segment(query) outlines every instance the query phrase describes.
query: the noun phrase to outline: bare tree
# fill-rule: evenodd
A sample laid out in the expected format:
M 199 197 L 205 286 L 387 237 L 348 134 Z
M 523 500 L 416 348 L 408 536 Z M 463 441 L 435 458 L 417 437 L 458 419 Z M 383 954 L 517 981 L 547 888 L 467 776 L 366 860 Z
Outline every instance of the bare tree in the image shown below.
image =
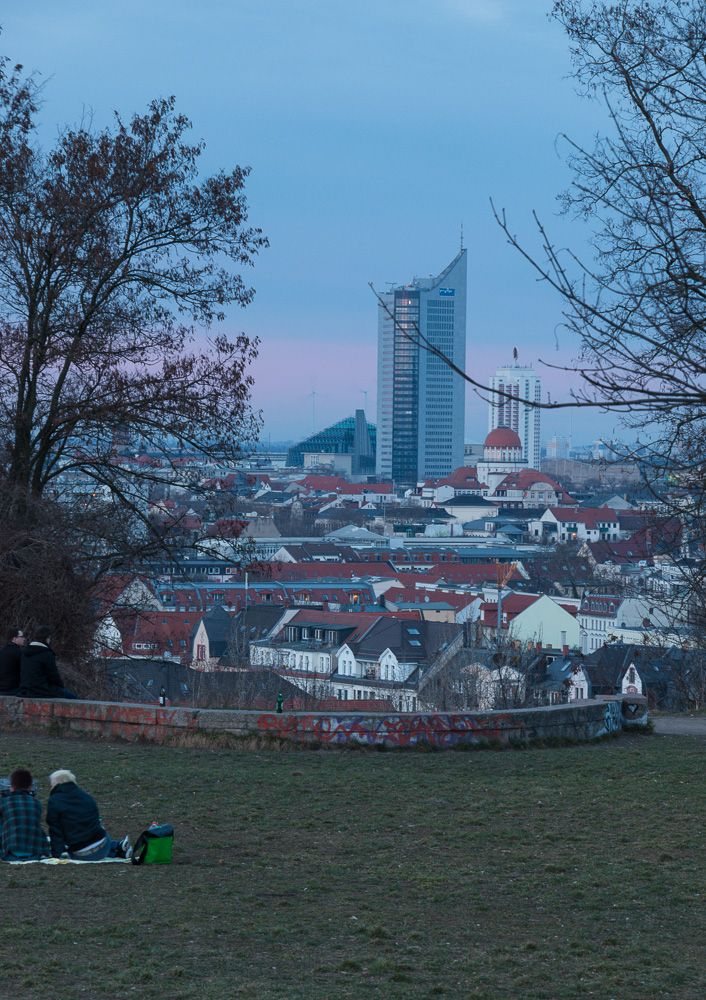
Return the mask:
M 700 0 L 619 0 L 609 3 L 580 0 L 556 0 L 552 14 L 569 38 L 578 93 L 604 105 L 607 129 L 590 146 L 562 135 L 575 180 L 560 202 L 564 213 L 584 219 L 592 231 L 592 249 L 586 258 L 559 245 L 536 215 L 538 247 L 527 247 L 514 233 L 504 210 L 492 209 L 510 244 L 521 253 L 542 280 L 554 287 L 563 305 L 565 326 L 578 338 L 582 351 L 573 368 L 583 380 L 570 402 L 539 404 L 554 409 L 568 406 L 613 410 L 636 435 L 636 444 L 624 454 L 639 465 L 645 480 L 668 512 L 692 518 L 693 549 L 704 551 L 706 500 L 706 116 L 706 9 Z M 698 556 L 683 578 L 687 589 L 704 574 L 704 558 Z M 467 374 L 456 369 L 481 395 L 503 397 Z M 442 355 L 417 329 L 406 334 L 431 353 Z M 704 605 L 697 586 L 690 597 Z
M 523 652 L 510 641 L 495 649 L 474 649 L 465 647 L 457 651 L 429 680 L 420 686 L 419 696 L 427 710 L 443 711 L 490 710 L 501 710 L 526 706 L 532 698 L 529 674 L 535 658 L 533 652 Z
M 190 122 L 176 112 L 174 99 L 154 101 L 146 113 L 97 131 L 90 122 L 62 131 L 54 147 L 45 151 L 34 138 L 34 86 L 0 65 L 0 107 L 7 121 L 16 105 L 24 111 L 19 125 L 0 134 L 5 154 L 0 160 L 0 426 L 3 445 L 2 470 L 9 483 L 40 495 L 75 474 L 140 512 L 151 485 L 164 479 L 165 469 L 188 483 L 191 477 L 171 457 L 179 447 L 199 456 L 224 461 L 239 457 L 242 443 L 253 441 L 258 424 L 249 407 L 250 378 L 246 370 L 257 348 L 244 334 L 231 340 L 219 333 L 207 340 L 208 328 L 224 318 L 227 305 L 246 305 L 254 295 L 234 269 L 249 264 L 266 241 L 258 230 L 247 228 L 244 183 L 249 170 L 240 168 L 201 179 L 197 174 L 202 145 L 187 142 Z M 116 460 L 117 444 L 127 439 L 138 440 L 154 459 L 138 469 Z
M 701 469 L 706 397 L 706 68 L 703 55 L 706 44 L 706 11 L 697 0 L 665 0 L 657 4 L 624 0 L 611 4 L 558 0 L 552 12 L 571 40 L 575 78 L 582 94 L 605 104 L 608 131 L 587 148 L 564 135 L 575 180 L 562 199 L 563 211 L 586 219 L 593 228 L 594 261 L 583 261 L 575 253 L 559 250 L 540 221 L 536 220 L 543 252 L 536 256 L 518 243 L 503 212 L 496 215 L 509 241 L 562 296 L 566 325 L 580 337 L 583 349 L 578 368 L 585 382 L 575 401 L 580 405 L 601 405 L 623 414 L 628 425 L 651 430 L 637 456 L 649 464 L 675 461 L 683 468 Z
M 258 229 L 248 228 L 244 185 L 249 169 L 239 167 L 204 178 L 198 171 L 203 144 L 188 142 L 189 121 L 176 111 L 174 99 L 153 101 L 145 113 L 98 130 L 90 120 L 62 131 L 52 148 L 38 144 L 35 121 L 39 90 L 35 80 L 0 59 L 0 487 L 3 497 L 0 563 L 8 581 L 0 611 L 11 620 L 33 621 L 45 588 L 54 594 L 41 617 L 53 618 L 58 641 L 71 634 L 64 651 L 75 657 L 91 629 L 77 624 L 96 603 L 91 588 L 111 568 L 125 569 L 156 548 L 182 547 L 185 539 L 156 531 L 148 513 L 152 491 L 179 486 L 198 491 L 199 472 L 176 454 L 213 462 L 233 462 L 256 437 L 260 419 L 250 409 L 251 378 L 247 370 L 258 345 L 243 334 L 230 338 L 211 329 L 232 305 L 246 306 L 254 294 L 238 273 L 267 242 Z M 149 454 L 140 464 L 125 461 L 122 452 L 128 442 Z M 77 615 L 61 614 L 57 602 L 71 594 Z
M 590 149 L 564 135 L 575 183 L 561 198 L 563 211 L 584 218 L 593 228 L 594 259 L 583 260 L 573 251 L 559 249 L 539 218 L 540 251 L 528 250 L 513 233 L 503 209 L 495 214 L 509 241 L 563 300 L 566 326 L 578 336 L 583 347 L 576 369 L 584 383 L 570 402 L 533 404 L 554 409 L 569 406 L 605 408 L 622 414 L 629 426 L 651 429 L 649 439 L 630 456 L 646 465 L 673 461 L 701 480 L 706 394 L 706 101 L 706 10 L 698 0 L 664 0 L 655 4 L 637 0 L 618 0 L 613 4 L 558 0 L 551 15 L 563 26 L 571 42 L 575 76 L 580 93 L 605 104 L 608 128 Z M 407 332 L 422 348 L 444 357 L 416 328 Z M 462 371 L 455 369 L 482 394 L 504 397 Z

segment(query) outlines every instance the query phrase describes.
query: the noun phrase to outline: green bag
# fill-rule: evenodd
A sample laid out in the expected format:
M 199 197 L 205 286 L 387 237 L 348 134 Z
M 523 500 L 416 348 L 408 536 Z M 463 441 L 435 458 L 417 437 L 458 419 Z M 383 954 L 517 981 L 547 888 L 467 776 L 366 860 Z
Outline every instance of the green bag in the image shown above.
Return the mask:
M 137 865 L 147 863 L 171 863 L 174 831 L 172 826 L 168 824 L 158 826 L 154 825 L 140 835 L 134 846 L 131 863 Z

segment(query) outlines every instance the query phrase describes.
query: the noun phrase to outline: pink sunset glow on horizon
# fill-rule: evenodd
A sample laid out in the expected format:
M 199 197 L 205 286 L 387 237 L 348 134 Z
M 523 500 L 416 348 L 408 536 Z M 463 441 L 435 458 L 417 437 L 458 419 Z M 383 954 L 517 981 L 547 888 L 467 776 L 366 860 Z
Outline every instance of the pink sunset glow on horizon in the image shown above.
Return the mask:
M 258 357 L 251 371 L 255 382 L 252 395 L 254 409 L 261 410 L 264 423 L 262 440 L 299 440 L 354 413 L 355 409 L 363 407 L 367 389 L 367 419 L 376 422 L 377 342 L 374 319 L 372 315 L 370 333 L 365 339 L 339 338 L 330 340 L 290 338 L 262 333 Z M 542 411 L 542 441 L 555 434 L 567 436 L 570 432 L 577 443 L 614 432 L 599 411 L 577 411 L 572 408 Z M 542 401 L 568 401 L 571 388 L 580 386 L 580 378 L 576 373 L 549 366 L 571 365 L 573 358 L 569 351 L 546 352 L 545 358 L 531 358 L 520 352 L 520 363 L 533 365 L 542 379 Z M 498 350 L 491 337 L 475 347 L 469 334 L 467 370 L 479 381 L 488 380 L 496 368 L 511 361 L 512 348 Z M 466 441 L 483 441 L 487 432 L 488 404 L 469 384 L 466 391 Z

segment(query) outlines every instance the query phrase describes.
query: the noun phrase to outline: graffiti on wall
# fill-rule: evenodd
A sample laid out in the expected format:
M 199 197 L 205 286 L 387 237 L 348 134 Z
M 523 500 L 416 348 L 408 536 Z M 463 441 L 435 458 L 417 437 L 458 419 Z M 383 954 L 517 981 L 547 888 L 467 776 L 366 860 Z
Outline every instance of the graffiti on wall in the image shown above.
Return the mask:
M 605 716 L 603 726 L 598 735 L 605 735 L 620 731 L 622 728 L 622 709 L 620 701 L 613 701 L 606 704 Z
M 396 746 L 407 746 L 423 742 L 439 747 L 447 747 L 459 742 L 500 741 L 522 737 L 523 723 L 508 713 L 499 716 L 443 715 L 434 714 L 405 716 L 393 715 L 371 716 L 340 716 L 265 714 L 258 719 L 258 729 L 271 735 L 289 738 L 310 739 L 328 743 L 341 743 L 356 741 L 371 744 L 388 744 Z

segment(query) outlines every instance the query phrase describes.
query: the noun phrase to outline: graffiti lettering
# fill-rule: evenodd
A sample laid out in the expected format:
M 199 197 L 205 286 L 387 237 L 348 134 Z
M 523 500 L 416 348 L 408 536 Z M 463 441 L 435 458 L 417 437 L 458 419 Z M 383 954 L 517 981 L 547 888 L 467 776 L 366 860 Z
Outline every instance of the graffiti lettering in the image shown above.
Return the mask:
M 408 746 L 423 742 L 439 747 L 448 747 L 458 742 L 505 741 L 522 735 L 524 725 L 516 718 L 508 713 L 496 716 L 444 715 L 435 714 L 407 716 L 336 716 L 263 714 L 258 720 L 258 729 L 271 735 L 289 738 L 312 739 L 324 742 L 343 743 L 351 741 L 399 746 Z

